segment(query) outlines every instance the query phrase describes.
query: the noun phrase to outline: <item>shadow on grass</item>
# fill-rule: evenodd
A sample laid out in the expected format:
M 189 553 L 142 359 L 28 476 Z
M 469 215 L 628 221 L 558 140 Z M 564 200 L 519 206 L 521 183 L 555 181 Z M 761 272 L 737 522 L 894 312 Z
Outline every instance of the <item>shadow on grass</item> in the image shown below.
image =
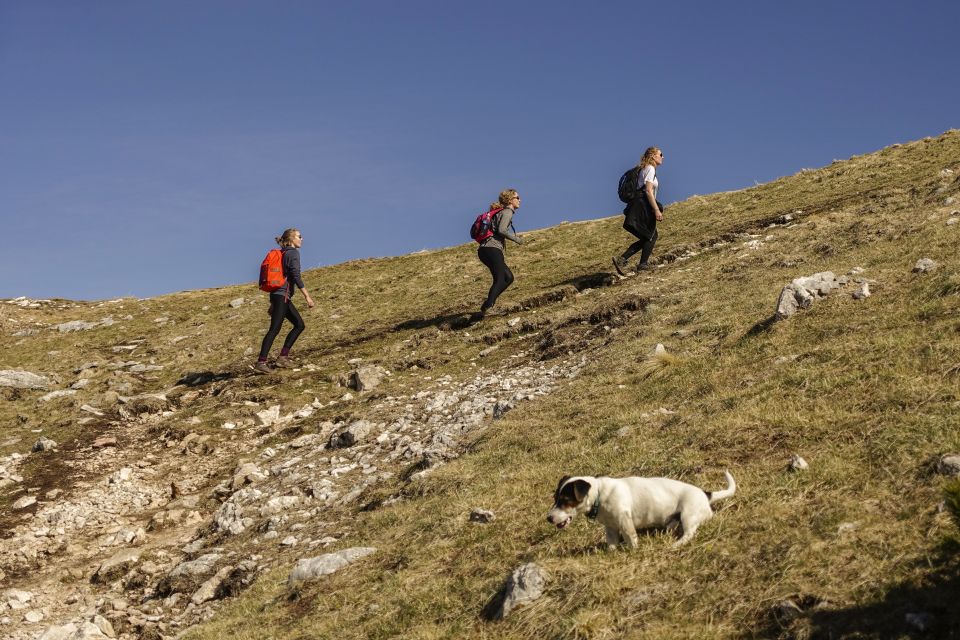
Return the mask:
M 960 638 L 960 550 L 954 541 L 943 547 L 933 572 L 894 586 L 881 599 L 841 608 L 821 605 L 806 611 L 797 610 L 797 618 L 784 621 L 771 613 L 760 628 L 741 637 L 788 638 L 936 638 L 940 639 Z
M 756 323 L 746 332 L 745 337 L 754 337 L 760 335 L 769 331 L 776 321 L 777 319 L 775 315 L 769 317 Z
M 461 312 L 455 313 L 442 314 L 429 318 L 408 320 L 397 324 L 390 330 L 394 332 L 408 330 L 416 330 L 433 327 L 446 331 L 466 328 L 477 321 L 478 314 Z
M 609 272 L 597 272 L 593 273 L 576 276 L 550 286 L 552 287 L 573 286 L 578 292 L 588 289 L 595 289 L 613 285 L 618 282 L 617 276 Z

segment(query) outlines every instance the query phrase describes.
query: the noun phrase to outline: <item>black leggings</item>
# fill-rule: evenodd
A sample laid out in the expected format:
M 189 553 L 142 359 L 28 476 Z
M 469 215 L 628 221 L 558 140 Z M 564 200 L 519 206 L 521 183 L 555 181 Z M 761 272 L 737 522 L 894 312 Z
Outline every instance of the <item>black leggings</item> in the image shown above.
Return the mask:
M 481 307 L 481 311 L 486 311 L 494 305 L 499 295 L 514 282 L 513 274 L 505 262 L 503 251 L 495 247 L 479 247 L 478 256 L 480 260 L 490 271 L 493 278 L 493 283 L 490 289 L 486 300 Z
M 650 238 L 641 238 L 636 242 L 630 245 L 624 252 L 621 257 L 625 262 L 627 260 L 639 251 L 641 252 L 640 264 L 645 264 L 649 260 L 658 237 L 657 231 L 655 228 Z
M 266 359 L 274 341 L 281 329 L 284 319 L 288 319 L 294 326 L 285 338 L 283 348 L 289 350 L 305 328 L 305 323 L 291 300 L 285 300 L 283 296 L 271 296 L 271 322 L 269 330 L 263 340 L 260 355 L 260 359 Z

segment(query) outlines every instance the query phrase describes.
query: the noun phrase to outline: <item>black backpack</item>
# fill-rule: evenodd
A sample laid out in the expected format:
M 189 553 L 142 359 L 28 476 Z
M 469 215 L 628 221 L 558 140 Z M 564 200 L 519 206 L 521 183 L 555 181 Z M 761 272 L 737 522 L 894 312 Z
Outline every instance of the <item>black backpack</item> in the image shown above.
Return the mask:
M 638 182 L 640 171 L 640 166 L 634 166 L 623 174 L 620 178 L 618 186 L 618 197 L 623 203 L 630 204 L 638 195 Z

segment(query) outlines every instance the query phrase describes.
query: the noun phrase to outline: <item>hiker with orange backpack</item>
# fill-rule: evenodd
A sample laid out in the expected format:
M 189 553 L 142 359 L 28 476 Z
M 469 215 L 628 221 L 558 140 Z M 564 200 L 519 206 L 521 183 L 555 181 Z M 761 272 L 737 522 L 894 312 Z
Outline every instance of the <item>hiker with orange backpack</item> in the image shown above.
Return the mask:
M 513 274 L 505 262 L 505 246 L 508 239 L 520 245 L 522 241 L 517 235 L 512 226 L 512 219 L 515 212 L 520 206 L 520 197 L 516 189 L 506 189 L 499 194 L 498 201 L 491 204 L 488 211 L 478 216 L 471 229 L 471 237 L 479 243 L 478 256 L 481 262 L 491 271 L 493 282 L 477 317 L 482 318 L 495 303 L 500 294 L 515 281 Z
M 274 239 L 281 248 L 271 250 L 262 263 L 259 283 L 260 289 L 269 292 L 270 305 L 268 312 L 271 319 L 270 327 L 263 340 L 258 360 L 253 369 L 259 373 L 270 373 L 272 369 L 267 361 L 271 347 L 282 326 L 284 319 L 288 320 L 294 325 L 286 337 L 279 356 L 275 363 L 277 367 L 286 368 L 294 365 L 288 355 L 294 343 L 305 328 L 305 323 L 292 301 L 296 286 L 302 291 L 309 308 L 314 308 L 314 302 L 306 289 L 301 276 L 300 248 L 303 238 L 299 230 L 292 228 L 285 230 L 282 235 Z

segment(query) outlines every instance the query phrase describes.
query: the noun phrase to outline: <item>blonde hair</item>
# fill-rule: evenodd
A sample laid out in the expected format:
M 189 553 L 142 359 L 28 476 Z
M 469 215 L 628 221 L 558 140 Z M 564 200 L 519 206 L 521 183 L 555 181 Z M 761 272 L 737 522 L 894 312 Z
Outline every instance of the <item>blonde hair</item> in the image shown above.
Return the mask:
M 489 210 L 509 207 L 512 199 L 518 195 L 517 190 L 509 188 L 500 192 L 497 201 L 490 204 Z
M 639 168 L 642 169 L 647 166 L 652 166 L 657 167 L 653 159 L 656 154 L 661 152 L 659 148 L 655 147 L 648 147 L 644 153 L 638 165 Z
M 281 236 L 276 237 L 275 240 L 281 247 L 287 247 L 292 246 L 292 241 L 295 235 L 299 235 L 300 233 L 298 229 L 294 228 L 288 228 L 283 232 Z

